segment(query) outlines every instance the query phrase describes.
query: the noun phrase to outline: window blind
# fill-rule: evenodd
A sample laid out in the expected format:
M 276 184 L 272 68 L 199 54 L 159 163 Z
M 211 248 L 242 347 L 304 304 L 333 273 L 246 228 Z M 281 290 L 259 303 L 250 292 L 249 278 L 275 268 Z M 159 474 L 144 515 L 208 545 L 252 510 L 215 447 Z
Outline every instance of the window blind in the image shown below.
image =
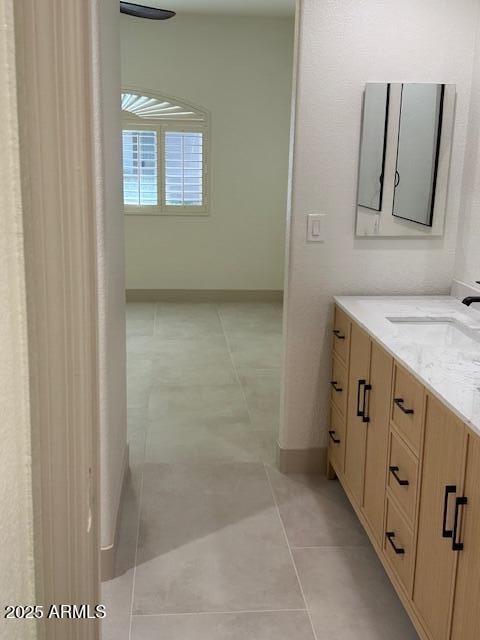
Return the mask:
M 135 206 L 146 205 L 154 206 L 158 205 L 157 164 L 157 132 L 153 130 L 123 130 L 123 160 L 124 204 Z
M 164 143 L 165 147 L 165 205 L 186 207 L 191 206 L 203 206 L 203 132 L 185 132 L 166 131 Z

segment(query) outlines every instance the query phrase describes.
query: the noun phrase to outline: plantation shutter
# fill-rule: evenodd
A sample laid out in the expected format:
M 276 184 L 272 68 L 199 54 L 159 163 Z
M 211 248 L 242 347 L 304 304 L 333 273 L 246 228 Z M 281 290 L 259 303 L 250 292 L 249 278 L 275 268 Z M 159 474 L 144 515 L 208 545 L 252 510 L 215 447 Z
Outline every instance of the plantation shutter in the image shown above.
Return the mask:
M 157 132 L 153 130 L 123 130 L 123 165 L 124 187 L 124 201 L 125 205 L 142 206 L 158 206 L 158 190 L 157 177 L 158 173 L 157 142 Z
M 190 131 L 165 131 L 165 152 L 164 168 L 165 174 L 165 205 L 182 207 L 197 206 L 202 206 L 204 198 L 203 189 L 204 182 L 203 177 L 203 133 Z

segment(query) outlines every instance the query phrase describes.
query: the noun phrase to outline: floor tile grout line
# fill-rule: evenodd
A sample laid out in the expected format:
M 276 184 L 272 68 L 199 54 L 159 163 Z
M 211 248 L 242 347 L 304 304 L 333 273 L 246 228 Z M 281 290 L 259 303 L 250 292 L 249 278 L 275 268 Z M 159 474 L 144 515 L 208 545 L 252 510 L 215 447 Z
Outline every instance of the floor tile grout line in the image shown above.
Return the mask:
M 315 640 L 317 639 L 307 604 L 305 596 L 298 572 L 294 561 L 293 554 L 291 550 L 288 538 L 276 499 L 272 485 L 267 470 L 267 465 L 264 460 L 263 465 L 264 471 L 271 494 L 277 514 L 278 520 L 286 542 L 293 568 L 295 572 L 297 580 L 305 607 L 306 608 L 301 610 L 308 612 L 307 613 Z M 253 431 L 253 423 L 245 391 L 241 382 L 234 360 L 224 323 L 219 309 L 217 304 L 217 311 L 225 338 L 235 374 L 243 396 L 251 427 Z
M 154 308 L 153 327 L 153 331 L 152 336 L 155 338 L 157 334 L 156 335 L 157 322 L 157 318 L 158 302 L 155 302 L 154 304 Z
M 227 347 L 230 357 L 233 369 L 242 394 L 249 419 L 252 435 L 259 439 L 258 431 L 254 426 L 252 416 L 244 387 L 241 381 L 239 373 L 232 352 L 226 328 L 224 323 L 219 305 L 217 303 L 216 307 L 224 335 Z M 252 370 L 259 371 L 277 371 L 278 369 L 282 370 L 282 365 L 278 368 L 273 369 L 267 368 L 252 368 Z M 274 434 L 274 441 L 278 441 L 279 435 L 279 424 L 276 431 Z M 258 460 L 263 464 L 266 464 L 261 455 Z
M 145 432 L 145 436 L 143 452 L 143 459 L 141 465 L 141 476 L 139 500 L 137 528 L 135 547 L 134 567 L 132 583 L 132 592 L 130 614 L 129 640 L 131 640 L 133 618 L 134 616 L 133 612 L 135 595 L 136 577 L 138 553 L 140 530 L 141 514 L 142 510 L 144 483 L 144 478 L 146 459 L 146 453 L 150 432 L 151 426 L 149 418 L 149 409 L 151 396 L 153 388 L 153 376 L 150 382 L 147 403 L 147 418 Z M 153 327 L 153 337 L 156 337 L 156 332 L 158 312 L 158 303 L 154 302 Z M 150 353 L 150 359 L 152 354 Z
M 128 639 L 131 640 L 133 613 L 134 600 L 137 563 L 138 543 L 140 524 L 142 495 L 143 491 L 143 469 L 142 474 L 140 486 L 140 494 L 137 527 L 135 547 L 134 561 L 132 582 L 131 593 L 130 610 L 129 623 L 129 630 Z
M 153 383 L 151 379 L 149 389 L 147 401 L 146 414 L 147 418 L 145 428 L 145 437 L 143 445 L 143 453 L 141 465 L 141 473 L 139 499 L 137 519 L 137 529 L 135 539 L 135 548 L 133 570 L 131 593 L 130 608 L 129 623 L 128 640 L 132 639 L 133 613 L 135 594 L 136 578 L 138 551 L 140 528 L 143 494 L 144 477 L 146 458 L 146 451 L 150 428 L 149 411 L 150 398 L 152 391 Z M 158 304 L 154 303 L 153 325 L 152 336 L 154 339 L 156 332 L 157 308 Z M 151 352 L 149 356 L 151 359 Z
M 276 509 L 279 522 L 283 532 L 293 567 L 295 572 L 302 597 L 309 620 L 314 640 L 318 640 L 311 616 L 302 583 L 298 571 L 288 537 L 284 523 L 280 513 L 279 505 L 278 504 L 270 477 L 268 473 L 266 463 L 264 463 L 264 470 L 271 493 L 274 504 Z
M 272 485 L 267 470 L 267 464 L 263 461 L 263 467 L 266 478 L 277 514 L 277 517 L 286 542 L 292 564 L 297 580 L 305 607 L 302 611 L 306 611 L 312 630 L 313 635 L 315 640 L 317 639 L 303 589 L 290 546 L 288 538 L 276 499 Z M 220 311 L 217 304 L 217 310 L 225 337 L 233 368 L 243 396 L 251 427 L 253 431 L 253 424 L 247 398 L 236 367 L 231 350 L 227 334 Z
M 147 441 L 149 433 L 150 425 L 148 418 L 148 404 L 147 406 L 147 418 L 145 431 L 145 435 L 142 460 L 141 465 L 141 474 L 139 498 L 137 521 L 137 528 L 135 544 L 134 564 L 133 571 L 131 595 L 130 612 L 129 629 L 128 640 L 131 640 L 133 617 L 133 611 L 135 594 L 136 576 L 139 539 L 141 516 L 143 497 L 144 479 L 146 456 Z M 150 397 L 151 389 L 148 396 L 150 401 Z
M 252 432 L 254 431 L 252 417 L 246 395 L 244 388 L 241 382 L 239 374 L 234 360 L 233 355 L 225 326 L 220 309 L 217 303 L 216 308 L 217 314 L 219 318 L 226 344 L 232 366 L 233 371 L 241 392 L 243 398 L 249 421 L 250 428 Z
M 327 549 L 359 549 L 368 548 L 369 545 L 364 544 L 362 545 L 338 545 L 330 544 L 332 545 L 325 544 L 327 545 L 319 545 L 297 546 L 291 546 L 292 551 L 303 550 Z
M 132 618 L 145 618 L 149 617 L 151 618 L 164 617 L 187 616 L 227 615 L 248 614 L 280 613 L 306 612 L 307 608 L 289 608 L 285 609 L 243 610 L 211 611 L 176 612 L 155 613 L 149 614 L 133 614 Z
M 249 421 L 251 433 L 255 438 L 259 439 L 258 431 L 254 426 L 252 416 L 244 387 L 241 381 L 231 348 L 225 325 L 222 316 L 218 303 L 216 307 L 217 312 L 221 325 L 231 362 L 233 370 L 243 398 Z M 265 464 L 265 460 L 262 460 L 262 456 L 259 456 L 259 463 Z M 277 440 L 279 434 L 277 429 Z M 271 369 L 262 369 L 266 371 Z M 257 445 L 259 444 L 259 440 L 257 440 Z M 253 370 L 259 370 L 258 368 Z

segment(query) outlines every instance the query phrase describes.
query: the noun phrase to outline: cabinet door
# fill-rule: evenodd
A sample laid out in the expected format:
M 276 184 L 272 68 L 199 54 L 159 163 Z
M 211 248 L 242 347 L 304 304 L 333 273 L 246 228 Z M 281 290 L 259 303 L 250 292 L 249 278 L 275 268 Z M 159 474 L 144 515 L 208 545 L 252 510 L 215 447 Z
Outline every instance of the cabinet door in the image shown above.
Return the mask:
M 413 600 L 419 615 L 433 640 L 447 640 L 449 636 L 449 626 L 457 552 L 452 550 L 452 539 L 456 498 L 462 496 L 463 487 L 464 461 L 467 435 L 464 425 L 437 400 L 429 395 L 427 402 L 419 515 L 416 566 L 413 595 Z
M 463 526 L 459 527 L 459 537 L 464 546 L 462 550 L 458 552 L 458 567 L 453 618 L 452 640 L 478 640 L 480 636 L 480 480 L 480 438 L 470 435 L 468 447 L 467 465 L 464 495 L 467 499 L 467 504 L 463 507 L 463 511 L 460 515 Z
M 358 505 L 362 507 L 364 482 L 367 423 L 364 416 L 365 403 L 368 395 L 367 389 L 370 365 L 370 340 L 369 335 L 352 322 L 350 342 L 350 358 L 347 413 L 346 448 L 345 461 L 345 481 Z
M 368 521 L 377 540 L 381 543 L 383 530 L 383 521 L 385 497 L 386 473 L 386 467 L 388 452 L 389 415 L 393 360 L 387 353 L 374 342 L 372 342 L 371 353 L 370 378 L 371 391 L 368 395 L 368 401 L 366 410 L 369 420 L 367 427 L 364 497 L 363 504 L 365 517 Z

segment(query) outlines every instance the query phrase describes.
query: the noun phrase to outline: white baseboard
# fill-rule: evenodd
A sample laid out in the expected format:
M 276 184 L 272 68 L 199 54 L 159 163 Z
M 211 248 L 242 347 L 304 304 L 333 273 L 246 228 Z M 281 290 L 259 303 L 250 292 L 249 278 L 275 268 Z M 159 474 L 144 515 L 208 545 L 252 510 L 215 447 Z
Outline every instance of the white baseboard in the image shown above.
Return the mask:
M 126 294 L 126 298 L 127 302 L 198 302 L 211 303 L 234 302 L 283 302 L 283 291 L 279 290 L 181 290 L 159 289 L 127 289 Z

